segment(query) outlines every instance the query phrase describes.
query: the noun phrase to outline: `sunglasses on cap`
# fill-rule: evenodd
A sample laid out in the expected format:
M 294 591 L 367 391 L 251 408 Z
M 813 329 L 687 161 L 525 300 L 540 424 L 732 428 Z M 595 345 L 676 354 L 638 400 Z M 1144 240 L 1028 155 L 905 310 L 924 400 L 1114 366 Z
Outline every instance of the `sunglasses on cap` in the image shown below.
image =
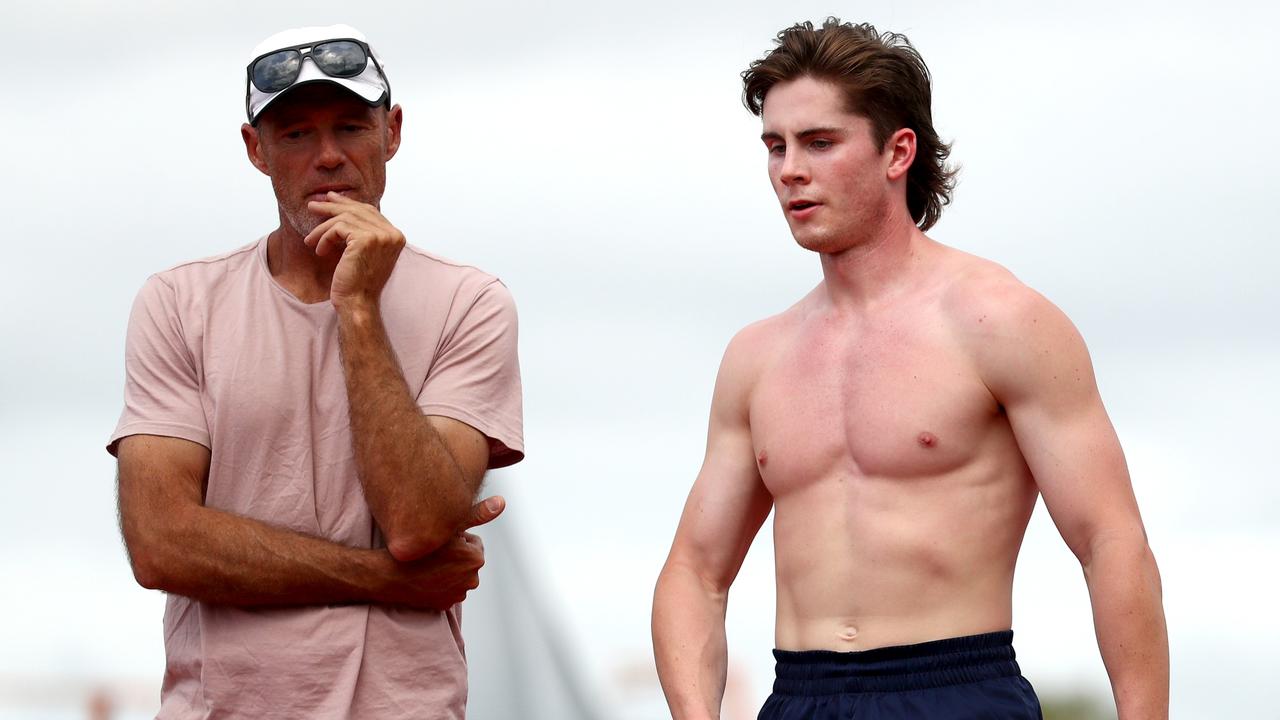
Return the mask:
M 309 57 L 318 69 L 331 77 L 348 79 L 362 75 L 371 59 L 379 75 L 389 91 L 389 82 L 367 43 L 356 39 L 344 38 L 305 44 L 274 50 L 253 60 L 247 67 L 249 80 L 259 91 L 269 94 L 279 92 L 291 86 L 298 78 L 302 70 L 304 58 Z

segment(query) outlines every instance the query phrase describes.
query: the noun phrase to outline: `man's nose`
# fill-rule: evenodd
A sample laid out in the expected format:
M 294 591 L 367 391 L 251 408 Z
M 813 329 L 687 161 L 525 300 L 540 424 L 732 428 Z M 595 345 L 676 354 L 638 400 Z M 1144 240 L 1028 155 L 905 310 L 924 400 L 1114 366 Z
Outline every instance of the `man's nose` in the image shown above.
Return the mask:
M 807 183 L 809 179 L 809 173 L 807 163 L 799 151 L 787 148 L 780 170 L 780 180 L 784 185 L 801 184 Z
M 345 155 L 335 135 L 330 132 L 320 132 L 319 137 L 319 146 L 317 150 L 316 165 L 324 169 L 335 169 L 343 164 Z

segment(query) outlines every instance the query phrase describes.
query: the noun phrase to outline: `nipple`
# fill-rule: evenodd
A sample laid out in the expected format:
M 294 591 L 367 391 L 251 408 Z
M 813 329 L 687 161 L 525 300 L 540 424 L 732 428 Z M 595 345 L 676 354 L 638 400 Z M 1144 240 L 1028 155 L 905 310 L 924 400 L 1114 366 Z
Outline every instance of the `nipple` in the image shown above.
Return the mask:
M 761 449 L 757 457 L 758 464 L 762 467 L 767 464 L 768 459 L 767 452 Z
M 937 437 L 931 433 L 926 431 L 921 433 L 920 433 L 917 439 L 919 444 L 923 447 L 927 448 L 931 448 L 935 447 L 938 441 Z

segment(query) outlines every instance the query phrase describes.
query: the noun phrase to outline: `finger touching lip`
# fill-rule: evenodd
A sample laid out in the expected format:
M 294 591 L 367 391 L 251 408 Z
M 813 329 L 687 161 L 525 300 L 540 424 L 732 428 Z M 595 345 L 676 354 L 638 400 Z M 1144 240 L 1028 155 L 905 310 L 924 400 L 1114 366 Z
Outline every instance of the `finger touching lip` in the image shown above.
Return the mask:
M 316 201 L 331 201 L 337 196 L 352 198 L 355 193 L 353 188 L 345 186 L 324 186 L 314 189 L 306 195 L 307 202 Z

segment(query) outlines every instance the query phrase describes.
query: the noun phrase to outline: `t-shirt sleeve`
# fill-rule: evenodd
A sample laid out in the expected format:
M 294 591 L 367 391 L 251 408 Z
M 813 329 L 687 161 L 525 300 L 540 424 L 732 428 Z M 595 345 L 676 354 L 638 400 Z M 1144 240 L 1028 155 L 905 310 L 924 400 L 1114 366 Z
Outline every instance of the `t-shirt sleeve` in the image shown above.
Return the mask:
M 173 288 L 159 276 L 151 276 L 137 295 L 131 313 L 126 336 L 124 410 L 107 446 L 108 453 L 116 455 L 118 440 L 130 435 L 149 434 L 181 438 L 210 447 L 210 438 L 201 400 L 199 376 L 190 351 L 183 339 L 181 321 Z
M 444 341 L 417 397 L 418 406 L 425 414 L 447 416 L 475 427 L 490 439 L 490 468 L 504 467 L 518 462 L 524 457 L 521 384 L 517 348 L 517 317 L 514 302 L 508 289 L 499 281 L 493 280 L 482 288 L 453 331 Z

